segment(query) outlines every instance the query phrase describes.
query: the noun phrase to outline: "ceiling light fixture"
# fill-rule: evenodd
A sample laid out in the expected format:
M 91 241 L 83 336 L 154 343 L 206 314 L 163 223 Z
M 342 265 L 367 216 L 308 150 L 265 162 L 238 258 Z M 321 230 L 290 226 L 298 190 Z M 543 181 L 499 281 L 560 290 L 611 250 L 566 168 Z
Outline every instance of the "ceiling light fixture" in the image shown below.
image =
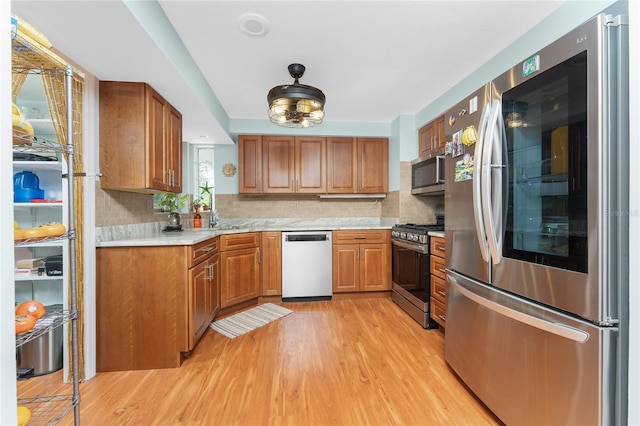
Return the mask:
M 269 92 L 267 98 L 269 106 L 269 117 L 272 122 L 284 127 L 299 128 L 312 127 L 323 122 L 324 115 L 325 95 L 321 90 L 311 86 L 300 84 L 299 80 L 303 75 L 305 71 L 305 67 L 300 64 L 292 64 L 288 66 L 288 70 L 291 76 L 296 81 L 291 85 L 282 85 L 272 88 Z
M 239 27 L 242 32 L 252 37 L 262 37 L 266 35 L 269 31 L 270 26 L 267 20 L 263 16 L 253 13 L 249 13 L 242 15 L 239 19 Z

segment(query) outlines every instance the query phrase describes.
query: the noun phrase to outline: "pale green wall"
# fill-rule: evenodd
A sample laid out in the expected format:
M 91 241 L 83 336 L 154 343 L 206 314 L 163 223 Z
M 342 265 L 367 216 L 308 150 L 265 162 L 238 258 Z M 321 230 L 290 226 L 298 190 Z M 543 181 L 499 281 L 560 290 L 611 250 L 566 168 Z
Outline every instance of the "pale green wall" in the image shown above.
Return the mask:
M 616 2 L 609 0 L 568 0 L 529 32 L 515 41 L 485 64 L 476 70 L 414 116 L 399 116 L 389 124 L 360 122 L 326 122 L 309 130 L 309 134 L 324 136 L 373 136 L 388 137 L 390 141 L 390 150 L 389 187 L 391 191 L 399 189 L 399 162 L 409 161 L 417 157 L 418 147 L 417 129 L 444 112 L 451 106 L 470 93 L 511 67 Z M 229 119 L 225 112 L 220 118 L 220 123 L 228 123 L 228 132 L 236 143 L 238 134 L 299 134 L 300 130 L 283 128 L 275 126 L 267 120 L 251 120 Z M 216 162 L 221 165 L 228 161 L 237 165 L 237 146 L 216 146 Z M 237 178 L 224 178 L 218 169 L 220 176 L 216 185 L 216 193 L 225 194 L 237 194 Z

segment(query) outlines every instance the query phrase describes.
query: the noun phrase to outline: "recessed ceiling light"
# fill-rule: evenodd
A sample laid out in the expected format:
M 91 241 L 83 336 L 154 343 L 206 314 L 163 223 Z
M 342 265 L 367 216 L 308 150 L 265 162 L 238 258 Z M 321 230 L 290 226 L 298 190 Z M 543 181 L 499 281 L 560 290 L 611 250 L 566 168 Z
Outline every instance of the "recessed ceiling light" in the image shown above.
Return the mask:
M 239 18 L 239 27 L 242 32 L 250 36 L 255 37 L 261 37 L 267 34 L 269 30 L 269 24 L 267 20 L 263 16 L 256 14 L 252 13 L 248 13 L 243 15 Z

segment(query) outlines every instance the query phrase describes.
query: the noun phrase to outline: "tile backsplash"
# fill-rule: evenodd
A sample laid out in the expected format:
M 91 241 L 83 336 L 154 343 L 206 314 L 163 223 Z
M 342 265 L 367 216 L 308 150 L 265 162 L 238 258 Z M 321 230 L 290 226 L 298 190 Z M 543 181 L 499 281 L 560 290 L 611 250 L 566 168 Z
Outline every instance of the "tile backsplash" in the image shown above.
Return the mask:
M 215 205 L 221 219 L 291 218 L 361 217 L 366 218 L 396 218 L 398 223 L 435 223 L 435 207 L 443 201 L 443 196 L 416 197 L 411 194 L 410 182 L 411 162 L 401 162 L 400 190 L 388 193 L 386 197 L 381 199 L 361 198 L 321 198 L 317 196 L 271 195 L 261 195 L 253 196 L 236 194 L 215 196 Z M 144 223 L 163 222 L 167 219 L 164 213 L 153 213 L 153 196 L 147 194 L 101 189 L 98 181 L 96 187 L 96 227 Z M 188 220 L 190 215 L 183 214 L 183 219 Z

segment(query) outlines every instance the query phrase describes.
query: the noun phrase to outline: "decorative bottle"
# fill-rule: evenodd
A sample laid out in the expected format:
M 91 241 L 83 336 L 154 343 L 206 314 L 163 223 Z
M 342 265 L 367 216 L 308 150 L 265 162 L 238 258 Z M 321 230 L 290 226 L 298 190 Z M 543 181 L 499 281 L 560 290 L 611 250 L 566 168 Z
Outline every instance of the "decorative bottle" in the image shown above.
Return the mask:
M 198 208 L 195 209 L 194 218 L 194 228 L 198 228 L 202 227 L 202 217 L 200 213 L 200 209 Z

